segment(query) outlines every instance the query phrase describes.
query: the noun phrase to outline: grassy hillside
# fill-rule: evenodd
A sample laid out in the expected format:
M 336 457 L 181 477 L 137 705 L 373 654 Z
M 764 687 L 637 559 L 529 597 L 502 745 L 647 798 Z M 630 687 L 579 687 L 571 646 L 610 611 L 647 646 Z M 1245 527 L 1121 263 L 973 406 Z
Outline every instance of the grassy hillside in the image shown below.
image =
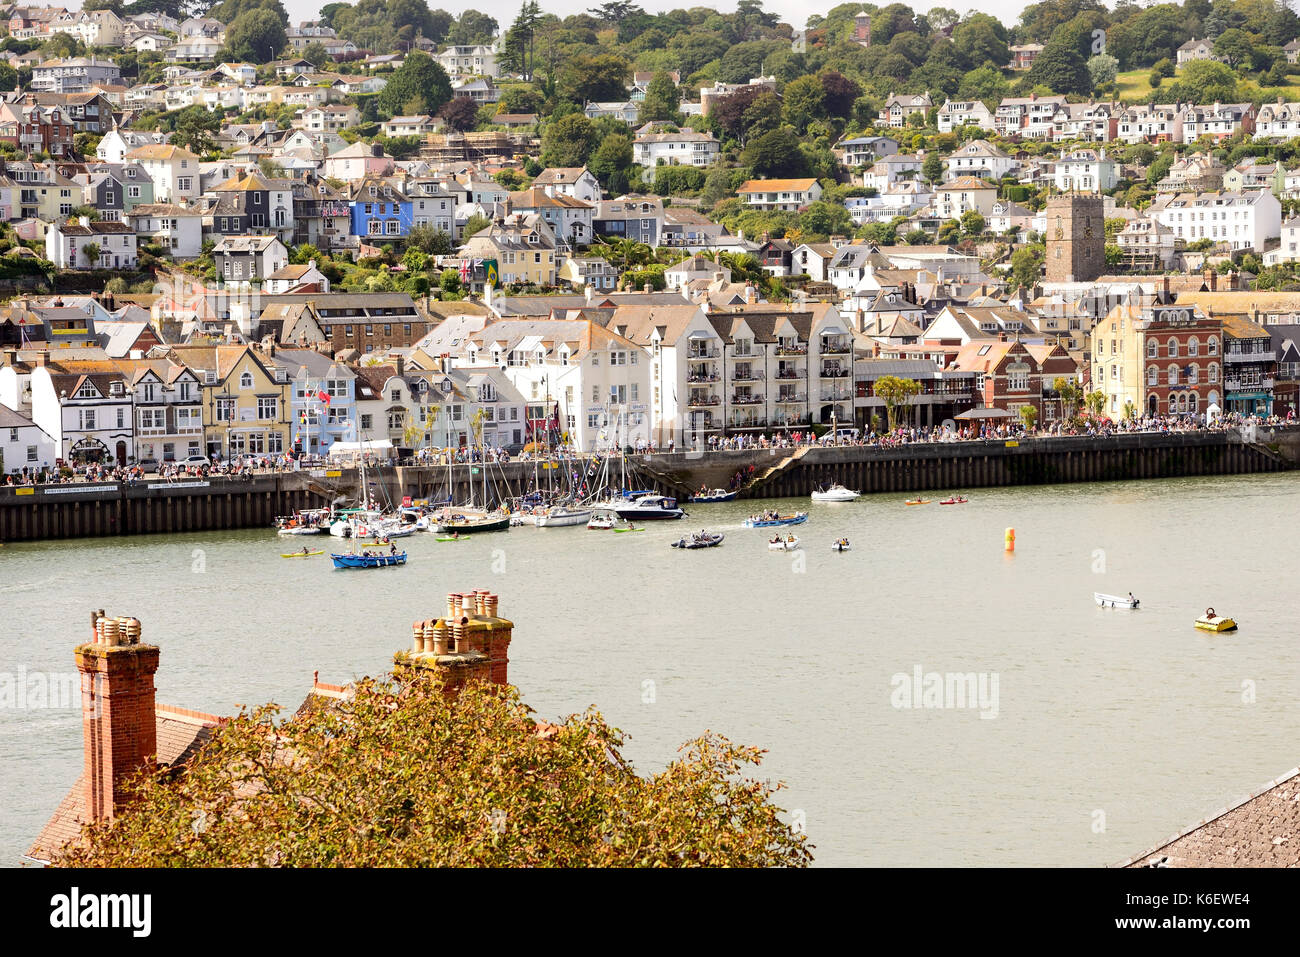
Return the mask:
M 1119 73 L 1117 79 L 1120 100 L 1128 103 L 1153 101 L 1166 103 L 1169 99 L 1168 91 L 1177 78 L 1163 78 L 1160 88 L 1152 88 L 1148 81 L 1151 71 L 1150 68 Z M 1242 102 L 1258 98 L 1258 87 L 1253 83 L 1243 82 L 1239 84 Z M 1294 76 L 1288 86 L 1277 88 L 1285 91 L 1286 98 L 1290 101 L 1300 100 L 1300 84 Z

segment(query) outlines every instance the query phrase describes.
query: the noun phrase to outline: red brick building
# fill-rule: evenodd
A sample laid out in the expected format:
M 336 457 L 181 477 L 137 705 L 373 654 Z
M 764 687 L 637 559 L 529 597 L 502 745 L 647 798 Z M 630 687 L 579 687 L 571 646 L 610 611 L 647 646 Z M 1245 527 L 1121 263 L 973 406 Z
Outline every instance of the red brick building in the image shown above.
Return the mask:
M 1078 364 L 1060 344 L 1028 344 L 1001 334 L 998 339 L 976 339 L 963 346 L 949 368 L 953 370 L 970 371 L 976 374 L 975 395 L 982 406 L 1006 410 L 1019 416 L 1020 408 L 1027 405 L 1035 408 L 1039 427 L 1052 425 L 1062 417 L 1061 401 L 1053 387 L 1056 377 L 1075 378 L 1078 373 Z
M 1221 320 L 1203 314 L 1191 306 L 1154 307 L 1150 318 L 1137 324 L 1143 359 L 1143 412 L 1151 416 L 1179 413 L 1204 413 L 1211 404 L 1224 408 L 1223 337 Z

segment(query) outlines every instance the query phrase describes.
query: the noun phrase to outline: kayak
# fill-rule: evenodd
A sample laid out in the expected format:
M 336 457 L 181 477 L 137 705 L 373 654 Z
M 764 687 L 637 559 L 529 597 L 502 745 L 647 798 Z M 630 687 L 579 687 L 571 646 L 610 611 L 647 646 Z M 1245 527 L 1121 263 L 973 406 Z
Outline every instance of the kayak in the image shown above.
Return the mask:
M 930 500 L 907 500 L 904 504 L 908 506 L 912 506 L 930 504 Z
M 448 536 L 436 537 L 435 541 L 442 542 L 458 542 L 467 540 L 467 536 L 452 537 Z
M 293 553 L 282 553 L 281 558 L 299 558 L 323 555 L 325 550 L 318 550 L 305 553 L 301 552 Z
M 645 527 L 637 527 L 635 528 L 618 528 L 614 529 L 615 533 L 640 532 L 645 531 Z

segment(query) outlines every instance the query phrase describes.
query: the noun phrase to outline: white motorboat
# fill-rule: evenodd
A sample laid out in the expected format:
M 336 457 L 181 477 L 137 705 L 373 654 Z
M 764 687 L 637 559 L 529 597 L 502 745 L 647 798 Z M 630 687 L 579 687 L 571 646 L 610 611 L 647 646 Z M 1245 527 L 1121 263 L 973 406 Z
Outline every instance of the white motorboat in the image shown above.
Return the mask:
M 843 552 L 850 550 L 851 546 L 848 539 L 841 539 L 831 544 L 832 551 Z
M 587 528 L 593 530 L 612 530 L 617 526 L 618 520 L 617 514 L 611 510 L 607 509 L 598 509 L 593 512 L 587 524 Z
M 851 490 L 840 484 L 835 483 L 823 490 L 814 491 L 811 496 L 813 502 L 851 502 L 859 498 L 861 494 L 859 491 Z
M 551 527 L 570 526 L 587 524 L 593 516 L 593 510 L 589 508 L 582 508 L 577 506 L 560 504 L 551 507 L 536 518 L 536 526 L 541 527 Z
M 1140 600 L 1132 596 L 1131 592 L 1128 596 L 1119 596 L 1100 593 L 1094 593 L 1094 599 L 1098 605 L 1102 607 L 1136 609 L 1140 604 Z
M 799 547 L 800 541 L 796 536 L 790 535 L 785 537 L 778 537 L 769 541 L 768 546 L 770 550 L 793 551 Z
M 611 508 L 621 518 L 629 520 L 657 520 L 680 519 L 687 514 L 677 504 L 675 499 L 667 496 L 651 494 L 642 496 L 629 501 L 617 501 L 601 505 L 602 508 Z

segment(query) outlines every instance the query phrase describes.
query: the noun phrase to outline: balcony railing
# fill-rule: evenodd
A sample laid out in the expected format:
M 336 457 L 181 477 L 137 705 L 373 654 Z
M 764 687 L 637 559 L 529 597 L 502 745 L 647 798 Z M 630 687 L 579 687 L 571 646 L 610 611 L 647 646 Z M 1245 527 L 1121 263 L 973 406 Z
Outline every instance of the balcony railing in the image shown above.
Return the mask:
M 1258 380 L 1225 379 L 1224 384 L 1226 390 L 1230 392 L 1239 391 L 1259 391 L 1272 389 L 1274 385 L 1274 380 L 1269 378 L 1265 378 Z
M 807 354 L 807 345 L 779 345 L 774 349 L 774 354 L 779 357 L 806 358 Z
M 733 395 L 730 400 L 733 405 L 762 405 L 765 401 L 765 396 L 761 395 L 746 394 L 744 395 Z
M 821 355 L 845 355 L 850 353 L 851 349 L 850 345 L 846 343 L 827 343 L 823 342 L 821 349 Z
M 820 393 L 820 401 L 826 402 L 829 401 L 833 402 L 848 401 L 852 399 L 852 395 L 846 391 L 824 391 Z
M 763 371 L 750 369 L 743 372 L 737 371 L 733 373 L 732 378 L 733 382 L 753 382 L 765 380 L 765 374 Z
M 776 400 L 778 404 L 804 404 L 807 400 L 806 394 L 800 393 L 787 393 L 779 395 Z
M 712 395 L 692 394 L 688 400 L 688 406 L 696 408 L 714 406 L 720 405 L 721 401 L 720 397 L 716 395 Z
M 704 349 L 692 349 L 687 352 L 687 357 L 688 361 L 698 361 L 716 359 L 720 357 L 720 350 L 711 348 Z
M 846 378 L 850 375 L 850 371 L 846 368 L 823 368 L 821 371 L 821 378 Z
M 775 378 L 781 380 L 794 380 L 803 379 L 804 377 L 801 373 L 796 370 L 791 369 L 789 370 L 778 370 L 775 374 Z
M 1272 350 L 1260 352 L 1227 352 L 1224 356 L 1225 362 L 1232 363 L 1265 362 L 1274 361 L 1276 358 L 1276 353 Z
M 688 376 L 688 383 L 697 383 L 708 382 L 710 383 L 719 381 L 719 376 L 715 373 L 693 373 Z

